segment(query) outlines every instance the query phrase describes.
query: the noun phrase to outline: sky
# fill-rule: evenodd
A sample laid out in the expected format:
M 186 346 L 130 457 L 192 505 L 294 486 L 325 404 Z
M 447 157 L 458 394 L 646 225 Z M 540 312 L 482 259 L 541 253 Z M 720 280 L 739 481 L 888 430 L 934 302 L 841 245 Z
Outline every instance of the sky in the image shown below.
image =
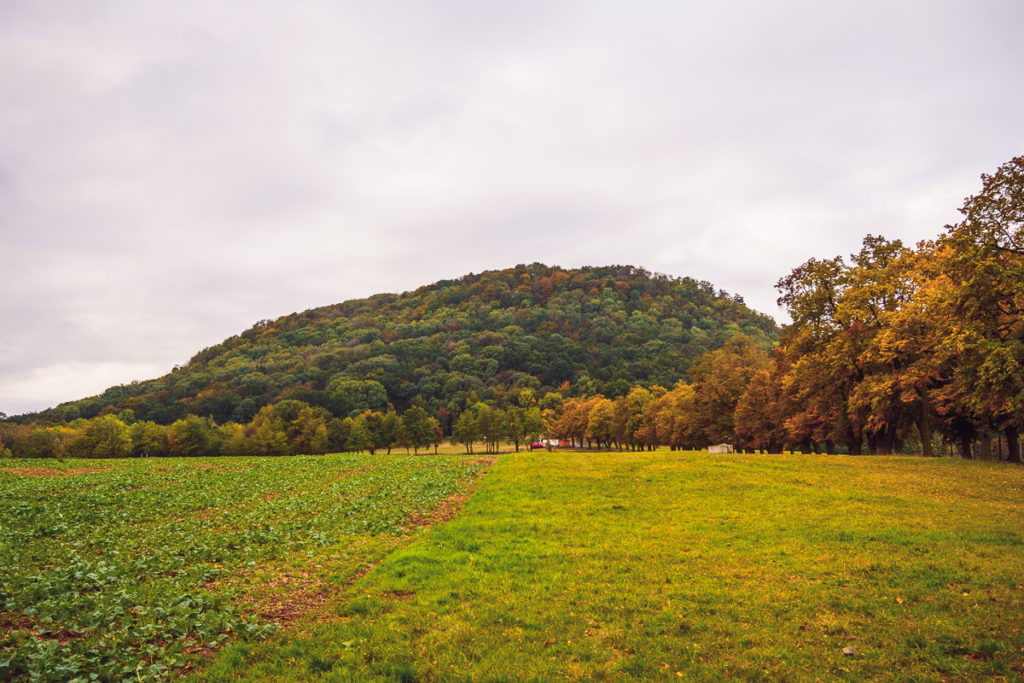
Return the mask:
M 375 293 L 408 291 L 441 279 L 533 262 L 569 267 L 622 264 L 708 281 L 785 323 L 775 303 L 777 280 L 808 259 L 856 252 L 866 233 L 913 243 L 939 235 L 985 174 L 1024 151 L 1023 2 L 1007 0 L 601 2 L 597 0 L 246 1 L 8 0 L 0 4 L 0 409 L 11 416 L 100 393 L 109 386 L 161 376 L 199 351 L 266 319 Z

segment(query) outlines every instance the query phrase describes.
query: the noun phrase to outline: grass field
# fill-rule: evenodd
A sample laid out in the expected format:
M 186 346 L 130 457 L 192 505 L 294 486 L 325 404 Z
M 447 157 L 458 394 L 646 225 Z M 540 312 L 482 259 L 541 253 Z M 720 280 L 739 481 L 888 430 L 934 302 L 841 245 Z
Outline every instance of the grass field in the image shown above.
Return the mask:
M 712 456 L 663 452 L 651 453 L 521 453 L 502 456 L 452 520 L 453 499 L 485 465 L 460 456 L 371 458 L 359 456 L 260 461 L 166 461 L 47 481 L 30 495 L 9 492 L 44 479 L 0 474 L 6 511 L 12 494 L 37 506 L 53 499 L 80 503 L 145 484 L 167 466 L 188 486 L 171 496 L 178 506 L 119 522 L 126 538 L 110 538 L 93 560 L 114 549 L 131 558 L 160 547 L 182 523 L 218 539 L 228 527 L 251 532 L 255 517 L 243 510 L 268 504 L 268 525 L 292 540 L 267 544 L 204 542 L 223 549 L 200 568 L 183 570 L 190 595 L 222 600 L 245 626 L 181 636 L 168 634 L 158 662 L 191 664 L 195 680 L 392 680 L 611 679 L 869 679 L 944 680 L 1022 677 L 1024 667 L 1024 467 L 940 459 L 825 456 Z M 0 663 L 13 652 L 25 661 L 40 614 L 22 615 L 34 606 L 30 577 L 55 572 L 71 551 L 53 557 L 44 540 L 32 547 L 28 527 L 22 529 L 19 569 L 4 569 L 5 620 L 36 620 L 15 630 L 22 650 L 0 649 Z M 390 487 L 372 495 L 382 511 L 334 488 L 333 477 L 368 496 L 378 485 L 359 481 L 373 471 Z M 238 502 L 198 501 L 220 477 L 230 478 Z M 4 511 L 3 553 L 11 553 L 7 523 L 43 525 L 41 515 Z M 47 535 L 57 550 L 92 531 L 72 525 Z M 201 525 L 203 509 L 226 513 L 233 524 Z M 156 592 L 167 611 L 180 597 L 176 583 Z M 74 642 L 57 631 L 33 637 L 40 642 Z M 264 637 L 261 624 L 276 620 L 285 627 Z M 305 528 L 333 529 L 314 543 Z M 376 528 L 358 528 L 367 519 L 391 520 Z M 444 484 L 410 485 L 409 476 Z M 161 675 L 161 669 L 141 668 L 140 677 Z M 225 635 L 215 652 L 200 650 Z M 391 499 L 423 500 L 410 506 Z

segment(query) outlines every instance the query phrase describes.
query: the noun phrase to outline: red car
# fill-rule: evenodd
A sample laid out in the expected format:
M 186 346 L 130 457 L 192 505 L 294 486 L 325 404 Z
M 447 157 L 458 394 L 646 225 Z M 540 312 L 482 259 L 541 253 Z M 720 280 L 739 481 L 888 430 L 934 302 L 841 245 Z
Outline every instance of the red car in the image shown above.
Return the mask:
M 530 446 L 531 450 L 547 448 L 545 444 L 539 441 L 533 441 Z

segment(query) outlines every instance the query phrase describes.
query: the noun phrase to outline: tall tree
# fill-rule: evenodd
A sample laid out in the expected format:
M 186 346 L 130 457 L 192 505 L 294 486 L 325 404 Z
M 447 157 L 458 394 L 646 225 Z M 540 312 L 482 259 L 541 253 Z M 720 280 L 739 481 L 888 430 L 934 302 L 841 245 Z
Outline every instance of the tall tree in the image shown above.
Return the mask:
M 981 192 L 966 199 L 960 210 L 963 215 L 961 222 L 948 227 L 943 240 L 952 246 L 952 256 L 947 262 L 951 279 L 956 283 L 955 306 L 962 323 L 954 342 L 962 355 L 953 379 L 968 398 L 969 408 L 984 429 L 991 425 L 1003 430 L 1008 446 L 1009 460 L 1020 463 L 1019 431 L 1024 427 L 1024 156 L 1018 156 L 1003 164 L 991 175 L 983 174 Z

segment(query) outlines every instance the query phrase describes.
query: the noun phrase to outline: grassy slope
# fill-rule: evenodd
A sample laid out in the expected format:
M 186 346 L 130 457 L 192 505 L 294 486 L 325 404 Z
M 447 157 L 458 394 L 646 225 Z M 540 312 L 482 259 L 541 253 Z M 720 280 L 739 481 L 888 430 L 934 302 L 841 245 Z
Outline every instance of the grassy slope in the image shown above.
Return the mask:
M 338 598 L 332 608 L 262 644 L 235 644 L 205 674 L 213 679 L 343 680 L 376 676 L 401 679 L 644 678 L 719 679 L 725 674 L 750 679 L 872 678 L 947 679 L 1021 675 L 1024 658 L 1024 469 L 966 461 L 820 456 L 707 456 L 670 454 L 549 454 L 541 452 L 504 456 L 455 520 L 432 529 L 424 539 L 397 552 Z M 847 645 L 859 650 L 854 657 L 841 653 Z

